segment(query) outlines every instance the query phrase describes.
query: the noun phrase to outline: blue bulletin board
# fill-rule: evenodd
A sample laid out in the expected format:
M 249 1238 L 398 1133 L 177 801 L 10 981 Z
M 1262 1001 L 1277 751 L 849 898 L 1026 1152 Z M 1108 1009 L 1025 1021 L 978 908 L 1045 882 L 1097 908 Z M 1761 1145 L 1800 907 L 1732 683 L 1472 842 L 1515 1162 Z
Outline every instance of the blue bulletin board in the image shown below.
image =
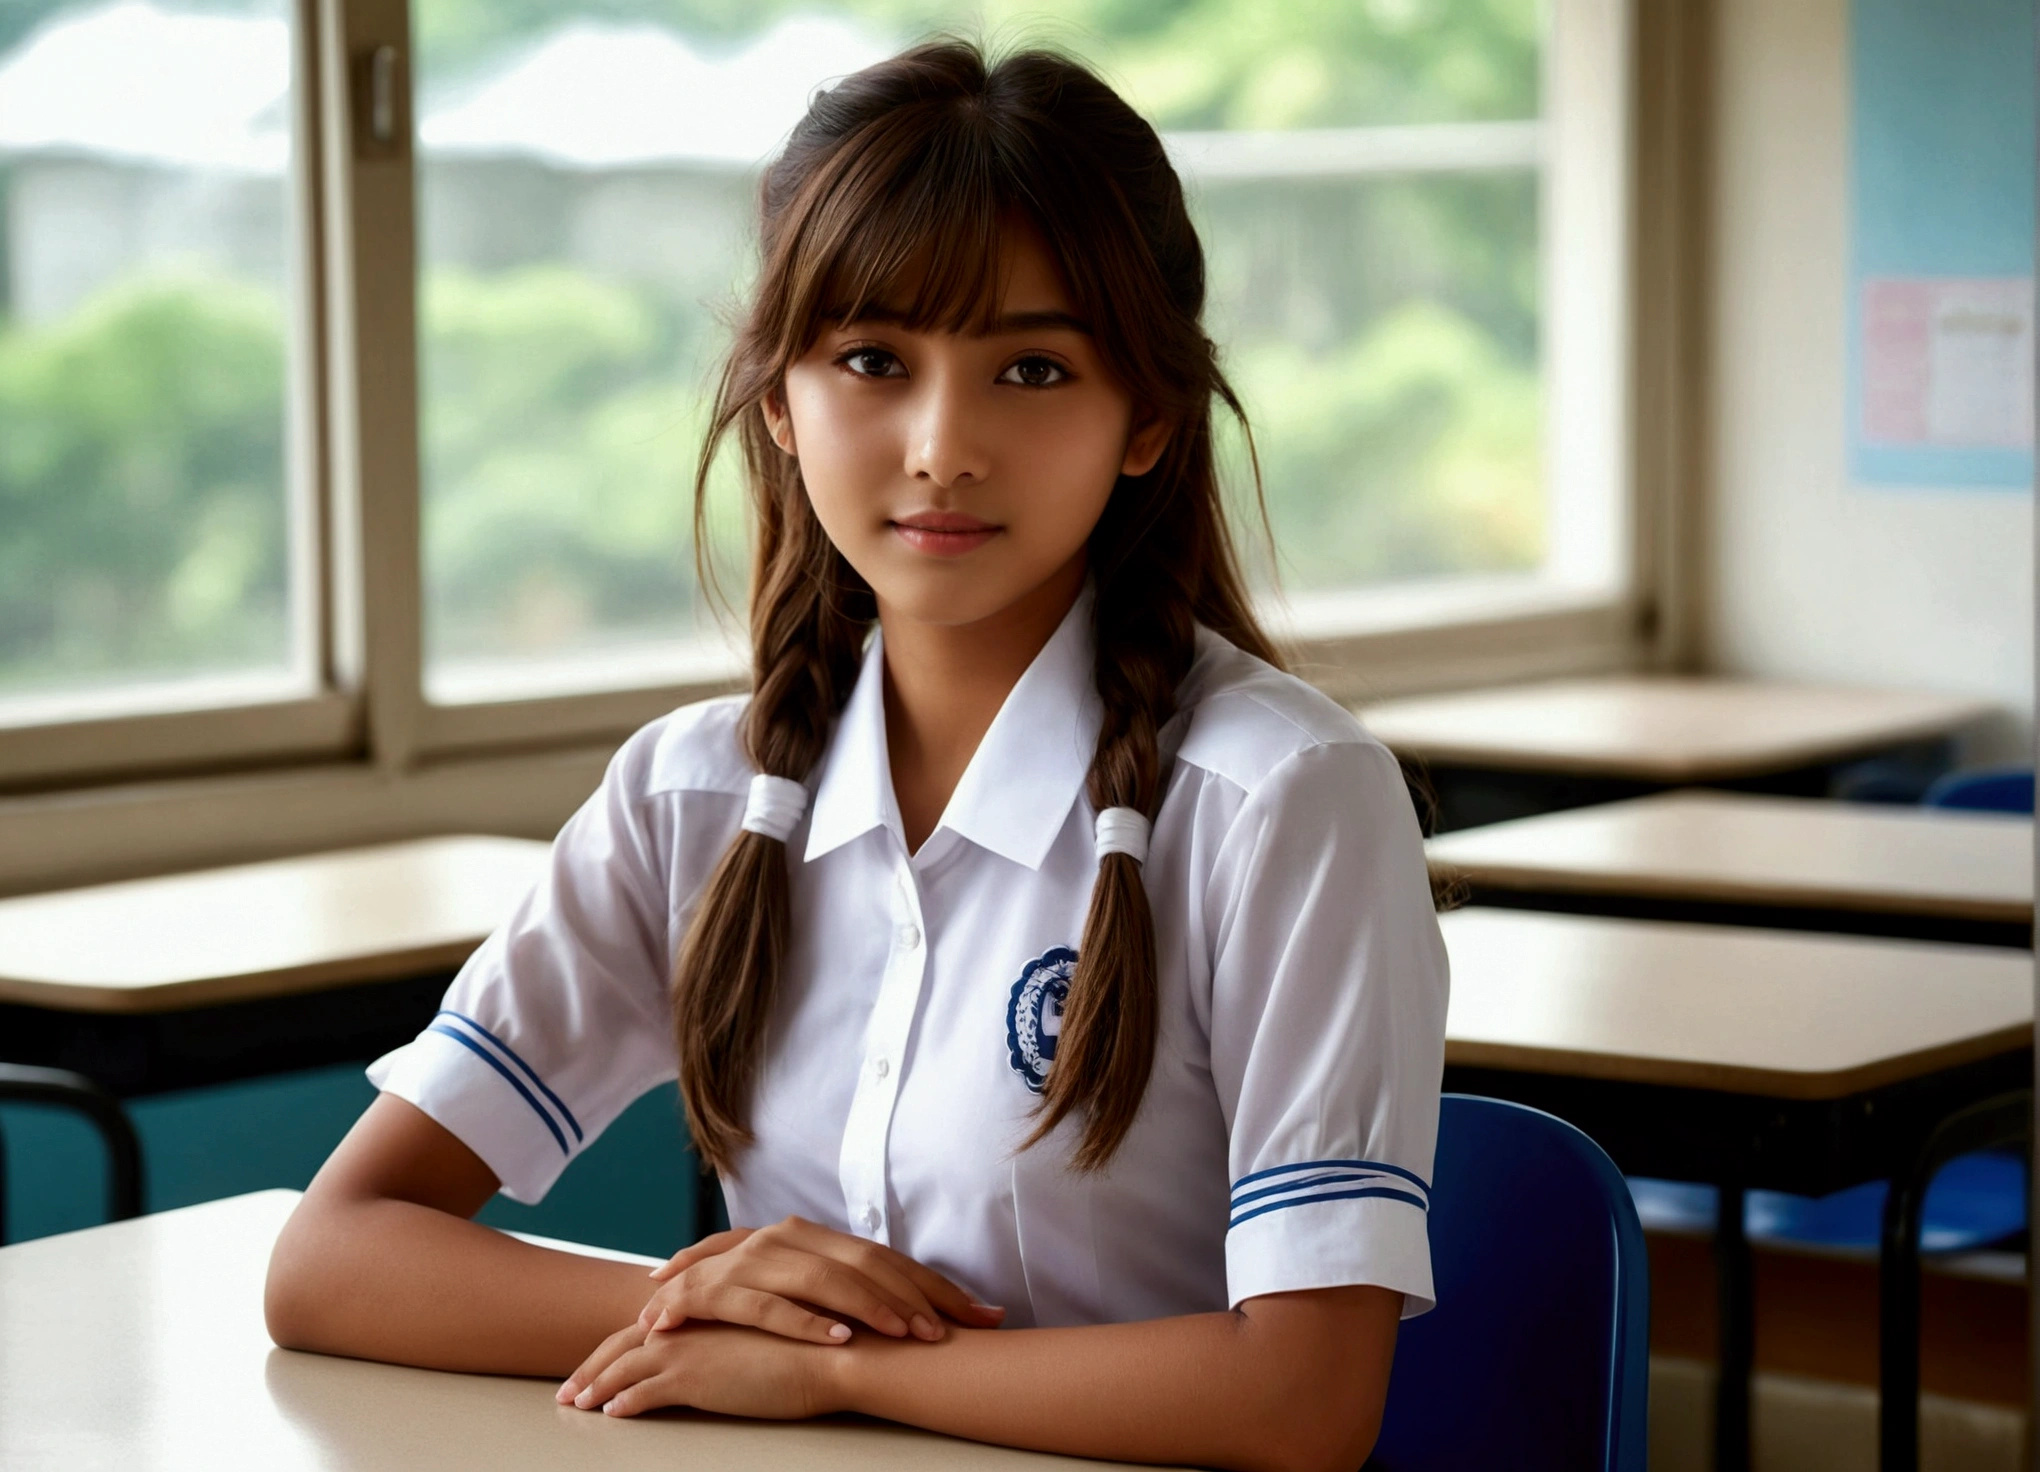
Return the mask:
M 1851 9 L 1851 248 L 1848 425 L 1850 478 L 1858 484 L 2029 489 L 2034 478 L 2033 407 L 2035 208 L 2035 0 L 1854 0 Z

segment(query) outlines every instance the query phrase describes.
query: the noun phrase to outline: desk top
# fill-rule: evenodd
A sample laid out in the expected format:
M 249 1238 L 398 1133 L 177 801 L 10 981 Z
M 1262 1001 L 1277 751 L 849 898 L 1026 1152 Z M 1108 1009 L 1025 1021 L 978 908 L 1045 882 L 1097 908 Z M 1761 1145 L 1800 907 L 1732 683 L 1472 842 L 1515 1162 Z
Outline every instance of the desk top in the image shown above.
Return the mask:
M 424 839 L 0 900 L 0 1001 L 87 1012 L 144 1014 L 453 970 L 501 923 L 542 874 L 549 845 L 525 839 L 459 836 Z
M 1979 701 L 1930 693 L 1839 688 L 1718 678 L 1626 675 L 1520 685 L 1394 700 L 1367 706 L 1359 713 L 1369 728 L 1397 753 L 1431 762 L 1515 770 L 1534 770 L 1674 783 L 1756 776 L 1855 756 L 1903 742 L 1945 735 L 1988 714 L 1993 707 Z
M 1441 916 L 1452 970 L 1445 1059 L 1451 1064 L 1700 1088 L 1789 1099 L 1834 1099 L 2033 1044 L 2033 955 L 2005 949 L 1688 924 L 1628 921 L 1475 907 Z
M 2034 902 L 2032 819 L 2005 815 L 1866 805 L 1710 791 L 1678 791 L 1466 829 L 1432 838 L 1426 847 L 1435 869 L 1457 872 L 1473 884 L 1499 888 L 1726 902 L 1801 908 L 1894 911 L 1955 919 L 2013 923 L 2031 922 Z
M 763 1423 L 677 1413 L 620 1421 L 555 1405 L 553 1381 L 449 1374 L 279 1350 L 264 1332 L 260 1301 L 269 1250 L 298 1193 L 268 1191 L 0 1249 L 0 1417 L 7 1465 L 76 1470 L 218 1466 L 223 1446 L 236 1448 L 232 1463 L 283 1472 L 387 1472 L 463 1467 L 560 1472 L 670 1472 L 677 1467 L 719 1472 L 915 1472 L 919 1469 L 1001 1472 L 1102 1467 L 1108 1464 L 1006 1450 L 853 1418 L 803 1423 Z

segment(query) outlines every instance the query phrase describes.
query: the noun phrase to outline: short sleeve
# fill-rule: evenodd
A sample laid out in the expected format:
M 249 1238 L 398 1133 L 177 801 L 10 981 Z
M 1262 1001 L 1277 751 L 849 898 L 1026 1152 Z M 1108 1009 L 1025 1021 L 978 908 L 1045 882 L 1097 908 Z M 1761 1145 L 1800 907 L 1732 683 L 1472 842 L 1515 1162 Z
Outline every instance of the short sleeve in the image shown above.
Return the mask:
M 1449 974 L 1413 807 L 1394 757 L 1373 741 L 1314 744 L 1287 758 L 1248 794 L 1219 848 L 1207 888 L 1206 909 L 1214 956 L 1210 1046 L 1214 1079 L 1228 1119 L 1231 1198 L 1226 1256 L 1229 1302 L 1272 1293 L 1363 1283 L 1402 1292 L 1408 1317 L 1434 1304 L 1427 1226 L 1428 1188 L 1439 1111 Z
M 455 977 L 438 1014 L 416 1040 L 377 1060 L 367 1071 L 371 1083 L 417 1106 L 474 1150 L 498 1177 L 505 1195 L 528 1204 L 541 1199 L 566 1165 L 644 1091 L 676 1076 L 667 987 L 671 954 L 668 864 L 671 853 L 669 799 L 649 798 L 642 792 L 653 736 L 650 728 L 619 751 L 600 787 L 557 835 L 544 876 L 501 928 L 487 939 Z

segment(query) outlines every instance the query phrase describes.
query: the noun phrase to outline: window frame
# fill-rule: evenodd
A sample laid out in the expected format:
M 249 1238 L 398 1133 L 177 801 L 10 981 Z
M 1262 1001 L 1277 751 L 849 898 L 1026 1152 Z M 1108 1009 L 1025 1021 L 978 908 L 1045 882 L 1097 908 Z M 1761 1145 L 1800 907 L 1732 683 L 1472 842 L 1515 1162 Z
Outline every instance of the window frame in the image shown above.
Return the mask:
M 465 829 L 549 836 L 590 790 L 620 739 L 673 706 L 740 686 L 737 677 L 449 705 L 430 703 L 423 686 L 414 177 L 408 0 L 294 0 L 297 106 L 302 135 L 301 246 L 301 480 L 315 507 L 310 608 L 324 690 L 306 699 L 0 729 L 0 893 L 429 832 Z M 1691 549 L 1700 379 L 1702 167 L 1705 49 L 1713 4 L 1661 8 L 1648 0 L 1555 0 L 1545 95 L 1567 88 L 1567 110 L 1547 110 L 1543 177 L 1547 371 L 1572 373 L 1566 353 L 1593 360 L 1597 422 L 1568 430 L 1549 414 L 1547 477 L 1556 529 L 1570 507 L 1600 499 L 1596 555 L 1551 575 L 1443 580 L 1355 594 L 1346 613 L 1299 618 L 1289 631 L 1299 670 L 1340 700 L 1690 661 L 1692 656 Z M 393 47 L 400 79 L 395 142 L 379 146 L 362 132 L 371 56 Z M 1599 336 L 1583 349 L 1557 329 L 1561 311 Z
M 78 698 L 64 711 L 56 698 L 27 697 L 14 705 L 47 704 L 58 712 L 49 721 L 0 722 L 0 791 L 215 767 L 234 762 L 252 764 L 347 758 L 361 751 L 358 694 L 331 678 L 331 566 L 324 552 L 329 501 L 326 410 L 329 394 L 324 268 L 317 246 L 323 235 L 325 134 L 312 0 L 290 0 L 292 146 L 286 178 L 286 218 L 291 222 L 285 440 L 291 658 L 287 671 L 148 681 Z

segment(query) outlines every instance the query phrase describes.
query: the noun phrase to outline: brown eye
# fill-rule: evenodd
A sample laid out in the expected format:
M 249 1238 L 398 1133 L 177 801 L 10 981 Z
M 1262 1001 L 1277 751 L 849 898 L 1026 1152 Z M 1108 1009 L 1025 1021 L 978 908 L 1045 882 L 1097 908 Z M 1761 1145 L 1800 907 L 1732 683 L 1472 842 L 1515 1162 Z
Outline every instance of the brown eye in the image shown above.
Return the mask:
M 1067 370 L 1057 363 L 1044 357 L 1031 356 L 1020 359 L 1010 366 L 1000 375 L 999 382 L 1034 388 L 1051 386 L 1066 380 L 1069 376 Z
M 885 350 L 876 348 L 857 348 L 841 355 L 836 361 L 855 376 L 877 378 L 900 376 L 900 365 L 895 355 Z

